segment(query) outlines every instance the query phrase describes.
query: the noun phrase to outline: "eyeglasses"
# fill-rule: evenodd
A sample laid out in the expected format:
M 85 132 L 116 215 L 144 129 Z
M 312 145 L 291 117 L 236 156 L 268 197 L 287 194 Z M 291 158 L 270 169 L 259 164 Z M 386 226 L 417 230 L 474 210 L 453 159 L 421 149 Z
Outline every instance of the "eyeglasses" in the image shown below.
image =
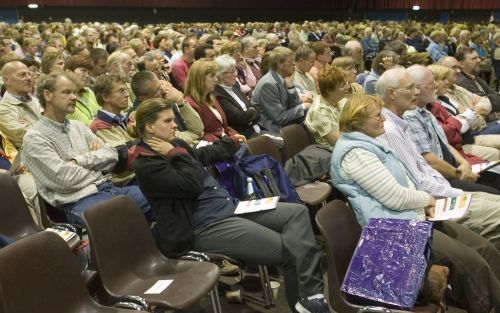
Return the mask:
M 418 88 L 416 88 L 418 87 L 414 84 L 411 85 L 406 87 L 399 87 L 394 89 L 397 89 L 404 90 L 411 94 L 415 93 Z
M 224 74 L 228 74 L 232 76 L 237 76 L 237 71 L 235 70 L 233 71 L 228 71 L 221 73 Z
M 129 93 L 129 91 L 125 88 L 121 88 L 119 89 L 111 92 L 115 93 L 113 92 L 119 93 L 123 95 L 128 95 Z
M 380 121 L 385 119 L 381 112 L 381 111 L 376 115 L 372 116 L 368 116 L 367 119 L 374 118 L 372 119 L 376 119 Z

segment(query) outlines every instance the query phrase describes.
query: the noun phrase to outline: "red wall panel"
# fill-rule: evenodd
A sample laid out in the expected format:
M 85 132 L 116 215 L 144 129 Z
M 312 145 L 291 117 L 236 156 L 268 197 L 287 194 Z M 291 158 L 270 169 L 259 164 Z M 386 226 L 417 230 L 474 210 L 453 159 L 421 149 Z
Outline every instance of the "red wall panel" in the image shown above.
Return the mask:
M 416 3 L 424 10 L 452 10 L 475 9 L 500 9 L 500 0 L 307 0 L 195 0 L 0 0 L 0 7 L 9 7 L 24 6 L 30 3 L 37 3 L 44 6 L 100 6 L 123 7 L 163 7 L 186 8 L 297 8 L 320 9 L 409 9 Z

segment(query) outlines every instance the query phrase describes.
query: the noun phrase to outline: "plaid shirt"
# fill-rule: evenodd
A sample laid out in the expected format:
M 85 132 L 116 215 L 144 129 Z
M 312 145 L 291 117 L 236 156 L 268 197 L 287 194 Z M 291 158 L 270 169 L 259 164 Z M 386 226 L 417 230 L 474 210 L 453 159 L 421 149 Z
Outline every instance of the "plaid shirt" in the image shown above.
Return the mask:
M 433 169 L 419 153 L 415 145 L 407 133 L 408 123 L 386 108 L 382 108 L 383 116 L 387 119 L 384 123 L 385 133 L 376 139 L 383 141 L 388 146 L 392 148 L 396 153 L 401 161 L 404 165 L 407 171 L 411 172 L 417 181 L 417 189 L 425 191 L 435 197 L 454 197 L 463 194 L 462 190 L 451 187 L 449 183 L 440 173 Z
M 448 147 L 448 142 L 444 131 L 434 116 L 425 108 L 418 107 L 414 110 L 408 111 L 404 113 L 404 118 L 408 125 L 407 133 L 415 144 L 419 153 L 422 154 L 431 152 L 435 154 L 439 159 L 443 159 L 443 151 L 440 142 Z
M 67 120 L 62 124 L 42 116 L 38 122 L 29 129 L 24 138 L 24 144 L 21 154 L 22 160 L 32 173 L 38 189 L 42 197 L 53 206 L 59 206 L 77 201 L 84 197 L 97 192 L 97 186 L 109 180 L 111 175 L 105 175 L 100 171 L 110 171 L 114 166 L 118 158 L 115 148 L 105 144 L 99 150 L 89 151 L 89 143 L 97 138 L 85 125 L 78 121 Z

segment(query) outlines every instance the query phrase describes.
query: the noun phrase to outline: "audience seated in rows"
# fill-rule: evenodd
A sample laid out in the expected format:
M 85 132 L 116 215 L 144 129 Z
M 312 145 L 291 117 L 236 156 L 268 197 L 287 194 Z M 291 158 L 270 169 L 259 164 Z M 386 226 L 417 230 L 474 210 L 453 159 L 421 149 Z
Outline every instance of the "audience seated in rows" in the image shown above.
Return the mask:
M 418 189 L 411 174 L 405 168 L 393 151 L 376 138 L 384 133 L 384 117 L 382 113 L 383 102 L 378 98 L 366 95 L 355 95 L 348 101 L 339 118 L 339 127 L 342 133 L 333 150 L 331 173 L 333 181 L 340 190 L 346 194 L 361 226 L 365 226 L 370 218 L 391 218 L 425 220 L 427 216 L 434 217 L 435 198 L 427 192 Z M 431 249 L 434 257 L 432 263 L 444 265 L 450 268 L 450 282 L 453 295 L 462 301 L 468 312 L 488 312 L 499 306 L 500 297 L 500 253 L 489 243 L 478 235 L 464 227 L 451 221 L 447 221 L 434 229 Z

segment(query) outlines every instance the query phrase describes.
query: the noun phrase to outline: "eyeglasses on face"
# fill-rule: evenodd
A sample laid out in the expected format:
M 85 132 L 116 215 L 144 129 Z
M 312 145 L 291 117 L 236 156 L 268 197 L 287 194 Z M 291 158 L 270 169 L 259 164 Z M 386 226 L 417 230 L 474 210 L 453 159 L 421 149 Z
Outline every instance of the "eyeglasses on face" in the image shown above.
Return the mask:
M 398 90 L 403 90 L 407 92 L 412 94 L 415 93 L 418 88 L 415 84 L 413 84 L 411 85 L 406 87 L 402 87 L 394 88 Z

